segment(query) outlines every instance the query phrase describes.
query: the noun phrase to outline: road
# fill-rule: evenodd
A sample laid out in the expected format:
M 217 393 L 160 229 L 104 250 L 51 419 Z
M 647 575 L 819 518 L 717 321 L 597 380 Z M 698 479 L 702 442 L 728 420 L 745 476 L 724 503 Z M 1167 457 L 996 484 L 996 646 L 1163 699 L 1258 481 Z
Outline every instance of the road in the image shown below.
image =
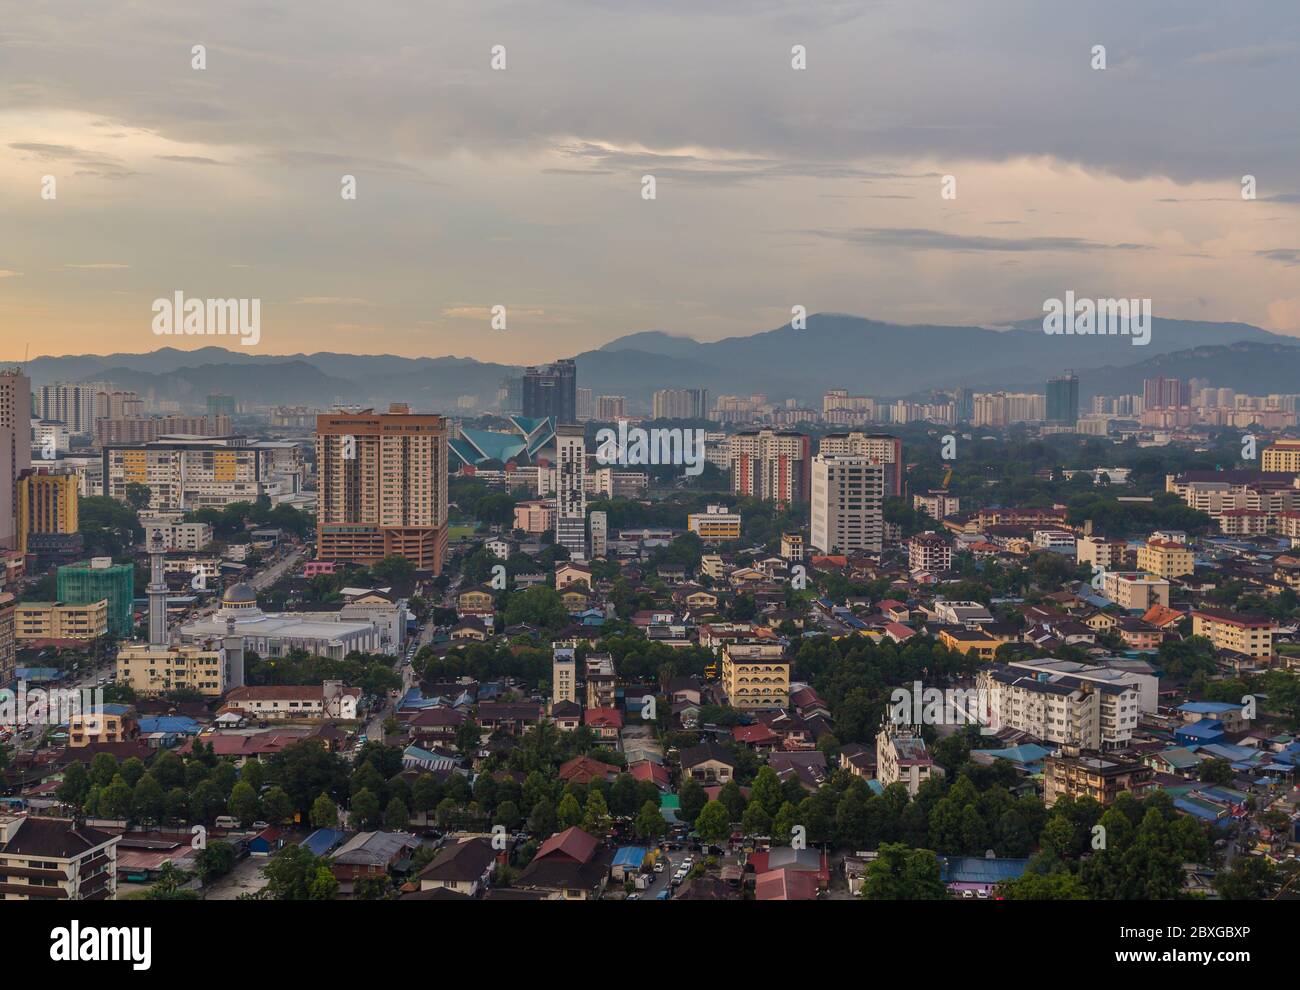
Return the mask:
M 287 570 L 295 568 L 304 555 L 306 549 L 298 546 L 284 558 L 269 568 L 259 573 L 249 582 L 253 589 L 259 591 L 273 584 L 280 579 Z
M 654 874 L 654 880 L 648 888 L 639 892 L 639 900 L 649 900 L 654 899 L 656 895 L 670 885 L 671 879 L 678 866 L 687 855 L 694 855 L 684 850 L 664 851 L 659 858 L 665 862 L 665 868 L 662 872 Z

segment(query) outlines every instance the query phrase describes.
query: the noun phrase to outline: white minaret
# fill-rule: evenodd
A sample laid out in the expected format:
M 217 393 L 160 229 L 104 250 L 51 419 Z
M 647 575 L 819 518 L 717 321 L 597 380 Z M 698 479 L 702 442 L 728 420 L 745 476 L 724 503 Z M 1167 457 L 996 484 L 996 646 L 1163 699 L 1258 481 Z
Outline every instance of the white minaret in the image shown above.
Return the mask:
M 150 581 L 147 588 L 149 608 L 149 642 L 151 646 L 164 647 L 168 644 L 167 616 L 166 603 L 168 590 L 164 577 L 165 542 L 160 531 L 155 529 L 149 542 L 148 549 L 150 560 Z

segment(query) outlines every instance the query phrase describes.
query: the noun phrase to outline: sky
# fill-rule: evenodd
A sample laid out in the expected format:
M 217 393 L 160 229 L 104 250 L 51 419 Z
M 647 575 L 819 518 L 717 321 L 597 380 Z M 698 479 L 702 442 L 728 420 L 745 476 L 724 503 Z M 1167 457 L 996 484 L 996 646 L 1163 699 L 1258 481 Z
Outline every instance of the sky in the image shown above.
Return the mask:
M 1156 317 L 1246 322 L 1300 337 L 1300 6 L 1289 0 L 1183 0 L 1176 4 L 1059 0 L 663 0 L 650 4 L 619 0 L 377 0 L 369 4 L 324 0 L 205 4 L 190 0 L 0 2 L 0 359 L 219 345 L 271 355 L 319 351 L 465 357 L 519 364 L 575 354 L 629 333 L 656 329 L 709 341 L 778 328 L 797 306 L 898 322 L 997 325 L 1040 315 L 1045 298 L 1151 297 Z M 184 297 L 260 299 L 261 328 L 254 348 L 231 337 L 155 335 L 153 300 Z M 345 175 L 356 178 L 356 199 L 341 196 Z M 1241 195 L 1246 175 L 1254 176 L 1255 199 Z

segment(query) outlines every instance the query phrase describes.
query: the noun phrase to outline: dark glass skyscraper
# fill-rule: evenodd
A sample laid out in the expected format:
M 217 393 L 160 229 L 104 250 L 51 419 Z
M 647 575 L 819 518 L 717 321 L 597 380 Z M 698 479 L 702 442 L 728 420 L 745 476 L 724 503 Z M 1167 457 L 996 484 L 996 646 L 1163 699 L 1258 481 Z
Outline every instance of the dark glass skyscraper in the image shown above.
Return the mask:
M 1050 379 L 1047 384 L 1046 401 L 1046 419 L 1048 423 L 1067 424 L 1074 424 L 1078 422 L 1079 403 L 1079 378 L 1070 371 L 1065 375 Z
M 571 359 L 562 359 L 543 368 L 531 367 L 525 369 L 522 386 L 522 414 L 526 417 L 553 417 L 557 424 L 572 424 L 577 422 L 577 404 L 576 363 Z

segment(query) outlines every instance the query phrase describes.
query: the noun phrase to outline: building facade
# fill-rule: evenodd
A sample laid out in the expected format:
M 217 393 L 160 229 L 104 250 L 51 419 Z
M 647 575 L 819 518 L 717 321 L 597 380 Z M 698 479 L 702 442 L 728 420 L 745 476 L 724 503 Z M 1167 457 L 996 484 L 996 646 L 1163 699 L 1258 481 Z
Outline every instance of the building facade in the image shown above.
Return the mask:
M 388 412 L 331 413 L 318 415 L 316 446 L 318 479 L 317 558 L 370 564 L 387 556 L 404 556 L 418 569 L 441 573 L 447 542 L 448 425 L 442 416 L 411 414 L 406 406 L 395 403 Z
M 810 546 L 825 553 L 881 552 L 883 548 L 883 501 L 886 485 L 886 465 L 877 458 L 864 455 L 841 455 L 821 453 L 812 460 L 810 512 L 811 520 Z

